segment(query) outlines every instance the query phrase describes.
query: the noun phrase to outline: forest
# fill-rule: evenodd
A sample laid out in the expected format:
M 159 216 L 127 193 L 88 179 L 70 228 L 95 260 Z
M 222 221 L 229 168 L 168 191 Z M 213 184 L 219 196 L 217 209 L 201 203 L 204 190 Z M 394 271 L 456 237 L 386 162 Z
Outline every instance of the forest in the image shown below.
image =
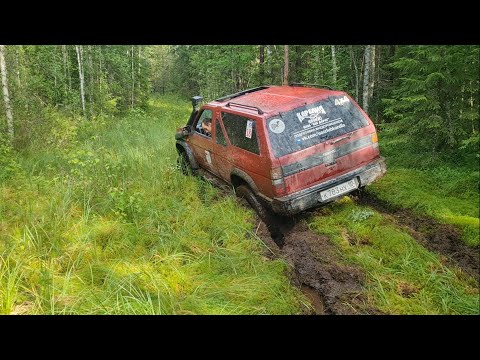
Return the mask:
M 0 314 L 469 314 L 479 314 L 479 117 L 480 47 L 473 45 L 0 45 L 1 98 L 0 103 Z M 349 93 L 371 118 L 377 128 L 381 152 L 388 164 L 388 174 L 369 189 L 369 199 L 362 202 L 347 197 L 296 220 L 298 229 L 286 250 L 280 251 L 262 237 L 262 226 L 252 210 L 239 204 L 234 197 L 199 179 L 185 177 L 176 169 L 175 130 L 185 125 L 191 110 L 190 97 L 201 94 L 205 101 L 261 85 L 289 85 L 297 83 L 325 85 Z M 304 258 L 323 256 L 324 271 L 304 277 Z M 217 217 L 214 223 L 200 216 L 205 210 Z M 300 244 L 311 247 L 310 253 L 299 257 Z M 321 241 L 325 255 L 319 255 L 313 250 Z M 345 291 L 334 293 L 332 280 Z M 298 241 L 299 233 L 309 233 Z

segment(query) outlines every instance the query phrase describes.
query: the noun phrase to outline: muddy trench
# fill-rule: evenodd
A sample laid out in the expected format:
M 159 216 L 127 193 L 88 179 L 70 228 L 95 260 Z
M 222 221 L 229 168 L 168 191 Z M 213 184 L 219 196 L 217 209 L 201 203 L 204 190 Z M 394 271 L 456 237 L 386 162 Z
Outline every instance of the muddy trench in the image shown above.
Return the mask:
M 380 310 L 373 308 L 367 303 L 363 290 L 365 275 L 361 267 L 343 263 L 340 252 L 327 236 L 318 234 L 308 228 L 308 219 L 312 216 L 319 215 L 318 210 L 310 210 L 298 215 L 289 217 L 274 215 L 267 219 L 261 219 L 257 216 L 255 234 L 267 244 L 270 250 L 266 256 L 285 259 L 291 267 L 291 278 L 294 285 L 301 289 L 311 304 L 312 309 L 305 309 L 304 314 L 330 315 L 353 314 L 383 314 Z M 370 194 L 364 193 L 360 196 L 351 196 L 356 202 L 373 208 L 402 228 L 427 249 L 440 255 L 443 262 L 459 269 L 479 281 L 479 249 L 469 247 L 462 243 L 460 231 L 453 226 L 439 223 L 433 219 L 416 215 L 405 209 L 394 208 Z M 283 241 L 283 247 L 276 246 Z
M 311 304 L 312 309 L 305 309 L 304 314 L 380 314 L 379 310 L 368 307 L 362 293 L 362 285 L 365 279 L 365 275 L 361 269 L 352 265 L 346 264 L 341 261 L 341 256 L 328 237 L 317 234 L 308 228 L 306 219 L 313 214 L 308 212 L 303 214 L 291 217 L 276 216 L 270 219 L 270 223 L 268 227 L 261 219 L 257 218 L 255 234 L 266 243 L 269 249 L 264 255 L 271 258 L 284 258 L 291 267 L 291 279 L 294 285 L 301 289 Z M 280 232 L 283 236 L 284 244 L 280 249 L 273 240 Z
M 442 260 L 448 265 L 460 268 L 462 271 L 476 279 L 477 283 L 480 281 L 480 247 L 470 247 L 463 243 L 461 239 L 461 231 L 453 226 L 448 224 L 442 224 L 433 219 L 426 216 L 419 216 L 407 209 L 397 208 L 383 201 L 370 193 L 364 193 L 354 199 L 360 204 L 369 206 L 380 212 L 399 226 L 404 229 L 423 246 L 429 250 L 440 255 Z
M 261 219 L 257 214 L 254 233 L 268 246 L 264 255 L 271 259 L 284 258 L 290 266 L 292 283 L 302 291 L 311 304 L 303 310 L 305 314 L 329 315 L 366 314 L 383 314 L 380 310 L 373 308 L 367 301 L 363 286 L 366 279 L 363 269 L 352 264 L 346 264 L 337 248 L 327 236 L 317 234 L 308 227 L 308 218 L 319 214 L 318 210 L 313 209 L 294 216 L 281 216 L 270 213 L 268 218 Z M 405 209 L 394 208 L 370 194 L 363 193 L 351 196 L 357 203 L 374 208 L 406 231 L 423 246 L 433 252 L 440 254 L 444 262 L 457 267 L 479 281 L 479 249 L 469 247 L 461 242 L 461 233 L 451 225 L 441 224 L 430 218 L 418 216 Z M 229 187 L 210 181 L 225 193 L 232 194 Z M 250 207 L 245 200 L 239 199 L 242 205 Z

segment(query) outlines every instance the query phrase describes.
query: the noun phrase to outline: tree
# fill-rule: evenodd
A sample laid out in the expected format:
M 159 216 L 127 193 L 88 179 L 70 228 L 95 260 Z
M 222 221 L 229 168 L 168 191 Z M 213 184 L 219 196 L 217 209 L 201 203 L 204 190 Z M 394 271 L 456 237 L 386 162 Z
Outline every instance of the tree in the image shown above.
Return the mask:
M 5 58 L 5 46 L 0 44 L 0 70 L 2 78 L 2 84 L 5 107 L 7 122 L 7 130 L 10 141 L 13 142 L 14 137 L 13 116 L 10 103 L 9 89 L 8 85 L 7 70 Z
M 359 73 L 357 63 L 357 61 L 354 53 L 353 46 L 349 46 L 351 61 L 353 65 L 355 74 L 354 82 L 355 84 L 355 99 L 358 103 L 359 99 Z
M 289 47 L 288 45 L 284 45 L 284 66 L 283 81 L 283 85 L 288 85 L 289 69 Z
M 333 83 L 335 87 L 337 83 L 337 69 L 336 56 L 336 52 L 335 45 L 331 45 L 332 61 L 332 67 Z
M 428 46 L 403 46 L 398 48 L 390 65 L 395 72 L 396 81 L 393 86 L 391 96 L 383 99 L 385 116 L 400 130 L 416 143 L 417 148 L 429 149 L 433 156 L 440 151 L 448 152 L 463 151 L 469 149 L 474 153 L 478 153 L 479 91 L 479 46 Z
M 82 55 L 82 46 L 80 45 L 76 45 L 76 49 L 78 64 L 78 68 L 80 84 L 80 91 L 82 107 L 83 114 L 86 115 L 85 101 L 84 82 L 83 62 Z
M 364 70 L 363 91 L 363 101 L 362 103 L 363 107 L 363 111 L 368 112 L 369 90 L 369 84 L 370 67 L 371 49 L 371 45 L 367 45 L 365 49 L 364 58 Z
M 368 95 L 369 101 L 373 96 L 375 81 L 375 75 L 376 55 L 376 46 L 371 44 L 370 49 L 370 53 L 371 51 L 370 58 L 370 65 L 369 69 L 371 74 L 370 73 L 369 80 L 369 86 Z

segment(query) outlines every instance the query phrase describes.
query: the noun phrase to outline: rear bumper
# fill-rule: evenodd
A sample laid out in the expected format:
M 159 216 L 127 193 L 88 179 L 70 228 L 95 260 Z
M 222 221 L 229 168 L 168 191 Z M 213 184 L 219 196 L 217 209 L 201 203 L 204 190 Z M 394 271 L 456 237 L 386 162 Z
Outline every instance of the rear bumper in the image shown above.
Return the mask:
M 331 180 L 322 183 L 315 186 L 284 197 L 278 198 L 268 201 L 268 203 L 274 212 L 285 215 L 289 215 L 336 200 L 336 199 L 347 194 L 344 194 L 326 201 L 321 201 L 320 192 L 334 186 L 352 179 L 357 178 L 359 184 L 359 188 L 368 185 L 385 174 L 386 170 L 385 158 L 381 157 L 379 159 L 362 167 Z

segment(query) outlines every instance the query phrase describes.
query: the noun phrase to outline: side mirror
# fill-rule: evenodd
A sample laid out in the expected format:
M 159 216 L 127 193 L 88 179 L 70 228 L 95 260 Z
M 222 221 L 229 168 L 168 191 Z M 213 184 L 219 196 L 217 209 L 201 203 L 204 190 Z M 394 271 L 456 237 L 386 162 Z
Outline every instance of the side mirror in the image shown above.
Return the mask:
M 178 140 L 182 139 L 189 135 L 191 131 L 191 126 L 187 126 L 189 125 L 186 126 L 182 128 L 177 129 L 177 131 L 175 135 L 175 139 Z

